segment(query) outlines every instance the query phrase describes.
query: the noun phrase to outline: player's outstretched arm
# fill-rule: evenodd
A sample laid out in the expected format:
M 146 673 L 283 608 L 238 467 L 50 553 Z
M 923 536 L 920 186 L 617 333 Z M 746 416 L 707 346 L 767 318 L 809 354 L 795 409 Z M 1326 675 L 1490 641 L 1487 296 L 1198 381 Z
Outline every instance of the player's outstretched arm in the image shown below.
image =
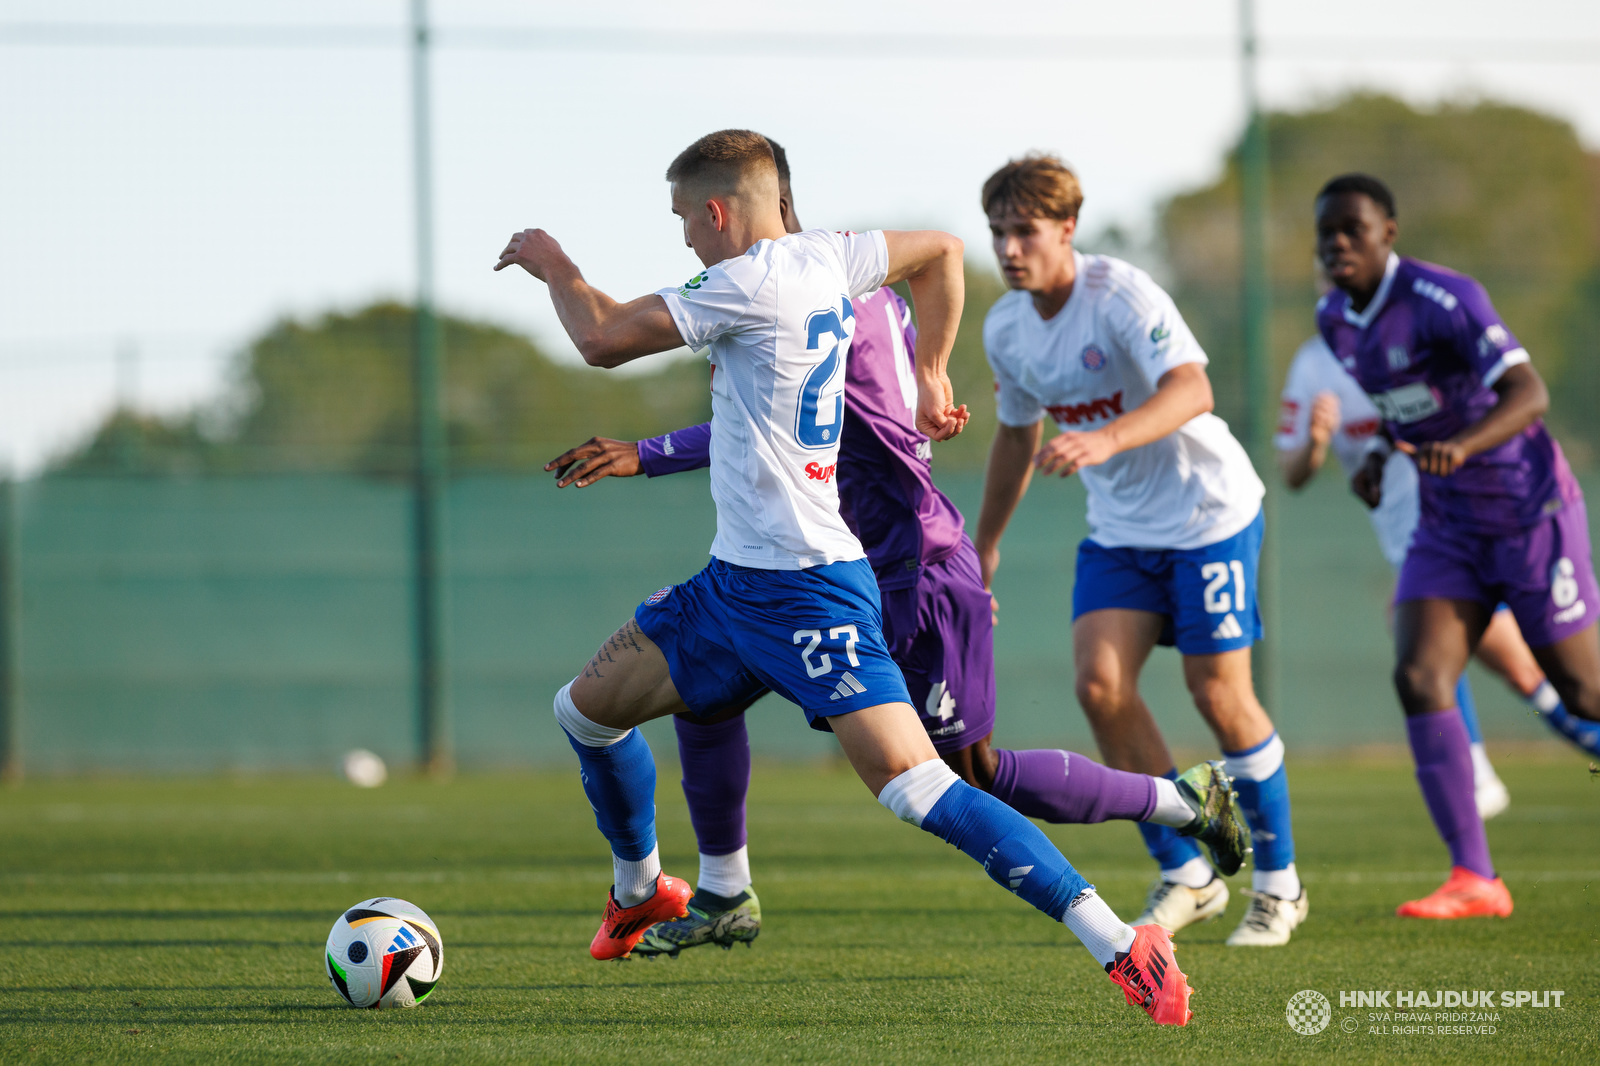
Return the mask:
M 1086 432 L 1065 431 L 1049 441 L 1033 460 L 1043 473 L 1068 476 L 1085 467 L 1100 464 L 1121 452 L 1142 446 L 1167 436 L 1192 419 L 1213 409 L 1213 394 L 1202 363 L 1186 363 L 1173 368 L 1161 376 L 1151 397 L 1138 407 L 1101 428 Z
M 555 473 L 558 489 L 574 484 L 582 489 L 607 476 L 631 477 L 642 473 L 651 478 L 707 467 L 710 463 L 711 424 L 707 422 L 636 442 L 595 437 L 545 464 L 545 471 Z
M 681 347 L 684 341 L 661 296 L 653 294 L 622 304 L 587 283 L 576 266 L 550 234 L 538 229 L 529 229 L 513 235 L 493 269 L 497 271 L 516 264 L 546 283 L 559 320 L 588 365 L 612 368 L 641 357 Z
M 1525 362 L 1508 368 L 1492 386 L 1500 399 L 1481 420 L 1467 427 L 1454 437 L 1444 441 L 1431 441 L 1415 445 L 1402 441 L 1396 443 L 1397 448 L 1413 456 L 1420 472 L 1438 476 L 1452 475 L 1468 458 L 1496 447 L 1521 432 L 1544 414 L 1550 405 L 1547 386 L 1531 364 Z
M 889 263 L 885 285 L 908 280 L 919 323 L 915 350 L 918 386 L 917 428 L 934 441 L 944 441 L 960 433 L 970 417 L 965 406 L 955 407 L 947 367 L 964 304 L 963 244 L 957 237 L 940 231 L 885 231 Z

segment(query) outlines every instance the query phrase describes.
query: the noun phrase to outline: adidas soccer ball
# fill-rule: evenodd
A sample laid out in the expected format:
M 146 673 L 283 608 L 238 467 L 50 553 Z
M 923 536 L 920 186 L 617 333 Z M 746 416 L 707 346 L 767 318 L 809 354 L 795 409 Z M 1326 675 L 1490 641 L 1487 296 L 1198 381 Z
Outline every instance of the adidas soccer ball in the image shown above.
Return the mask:
M 435 924 L 421 909 L 405 901 L 390 897 L 378 897 L 360 902 L 339 917 L 328 936 L 325 953 L 325 972 L 336 991 L 352 1006 L 371 1009 L 410 1007 L 422 1002 L 432 992 L 442 975 L 442 942 Z

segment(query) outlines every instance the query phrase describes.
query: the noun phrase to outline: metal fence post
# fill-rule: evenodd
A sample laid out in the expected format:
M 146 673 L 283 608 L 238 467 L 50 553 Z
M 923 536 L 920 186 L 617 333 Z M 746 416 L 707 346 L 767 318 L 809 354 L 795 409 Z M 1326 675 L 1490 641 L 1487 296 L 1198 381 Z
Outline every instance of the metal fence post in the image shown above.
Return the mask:
M 21 782 L 23 767 L 20 739 L 22 716 L 20 667 L 21 607 L 18 495 L 15 481 L 4 477 L 0 482 L 0 782 L 15 784 Z
M 1271 387 L 1270 330 L 1269 320 L 1271 296 L 1267 225 L 1269 168 L 1266 120 L 1260 109 L 1257 80 L 1257 49 L 1253 0 L 1240 0 L 1241 64 L 1247 124 L 1240 154 L 1242 285 L 1242 326 L 1245 361 L 1245 394 L 1244 445 L 1267 486 L 1265 529 L 1257 577 L 1257 599 L 1266 631 L 1264 641 L 1255 647 L 1252 662 L 1257 696 L 1270 712 L 1276 709 L 1279 695 L 1279 653 L 1271 638 L 1277 633 L 1278 554 L 1276 548 L 1275 482 L 1276 462 L 1272 452 L 1267 405 Z
M 418 734 L 421 762 L 429 774 L 446 775 L 453 771 L 453 747 L 446 677 L 443 496 L 446 482 L 445 445 L 440 407 L 440 334 L 434 311 L 429 65 L 429 35 L 426 0 L 412 0 L 413 36 L 412 58 L 414 162 L 416 212 L 417 276 L 413 364 L 415 406 L 414 531 Z

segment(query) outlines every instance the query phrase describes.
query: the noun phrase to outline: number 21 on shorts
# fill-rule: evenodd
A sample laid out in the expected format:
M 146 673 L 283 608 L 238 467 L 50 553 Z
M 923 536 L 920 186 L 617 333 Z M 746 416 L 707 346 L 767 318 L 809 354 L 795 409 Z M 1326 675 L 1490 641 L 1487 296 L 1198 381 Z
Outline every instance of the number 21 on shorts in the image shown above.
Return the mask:
M 1243 563 L 1237 559 L 1226 562 L 1219 561 L 1204 564 L 1200 569 L 1201 578 L 1207 581 L 1203 595 L 1204 611 L 1213 614 L 1220 614 L 1235 610 L 1244 611 L 1247 603 Z M 1231 575 L 1234 589 L 1232 597 L 1226 589 Z
M 822 642 L 822 631 L 817 629 L 796 630 L 793 635 L 793 643 L 798 645 L 803 641 L 809 641 L 800 654 L 809 678 L 819 677 L 832 671 L 832 663 L 829 654 L 824 652 L 817 656 L 817 661 L 813 664 L 812 655 Z M 842 635 L 846 640 L 844 652 L 850 666 L 859 668 L 860 664 L 856 651 L 858 636 L 857 626 L 843 625 L 829 629 L 829 637 L 836 640 Z

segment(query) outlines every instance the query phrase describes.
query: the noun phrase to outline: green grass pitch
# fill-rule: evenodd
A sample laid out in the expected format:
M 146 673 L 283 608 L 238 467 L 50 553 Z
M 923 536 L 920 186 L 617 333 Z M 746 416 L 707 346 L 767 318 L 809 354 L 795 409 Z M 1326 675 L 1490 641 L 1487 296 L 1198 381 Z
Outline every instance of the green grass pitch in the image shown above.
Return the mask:
M 1447 863 L 1403 761 L 1291 762 L 1301 866 L 1311 893 L 1311 918 L 1287 949 L 1234 951 L 1221 944 L 1243 910 L 1244 874 L 1224 919 L 1180 934 L 1178 956 L 1198 990 L 1188 1029 L 1158 1029 L 1123 998 L 1070 935 L 988 881 L 968 859 L 881 810 L 845 769 L 758 766 L 751 801 L 751 848 L 766 924 L 753 950 L 696 949 L 673 961 L 596 964 L 585 952 L 604 902 L 610 867 L 573 771 L 395 783 L 368 793 L 326 780 L 37 782 L 0 795 L 0 994 L 0 1062 L 306 1062 L 931 1063 L 1426 1061 L 1593 1061 L 1600 1050 L 1600 788 L 1581 758 L 1565 753 L 1500 759 L 1514 805 L 1490 826 L 1491 844 L 1517 902 L 1513 919 L 1439 924 L 1395 919 L 1394 905 L 1435 887 Z M 382 1013 L 345 1008 L 323 977 L 319 950 L 336 913 L 364 896 L 399 895 L 427 909 L 440 925 L 446 950 L 444 982 L 422 1008 Z M 1561 1009 L 1502 1008 L 1492 1036 L 1373 1034 L 1366 1011 L 1339 1007 L 1340 990 L 1564 990 Z M 1105 825 L 1048 830 L 1125 918 L 1136 914 L 1150 870 L 1131 826 Z M 666 869 L 694 877 L 694 845 L 674 773 L 663 770 L 659 792 Z M 1284 1005 L 1300 989 L 1317 989 L 1334 1001 L 1332 1025 L 1313 1037 L 1288 1028 Z

